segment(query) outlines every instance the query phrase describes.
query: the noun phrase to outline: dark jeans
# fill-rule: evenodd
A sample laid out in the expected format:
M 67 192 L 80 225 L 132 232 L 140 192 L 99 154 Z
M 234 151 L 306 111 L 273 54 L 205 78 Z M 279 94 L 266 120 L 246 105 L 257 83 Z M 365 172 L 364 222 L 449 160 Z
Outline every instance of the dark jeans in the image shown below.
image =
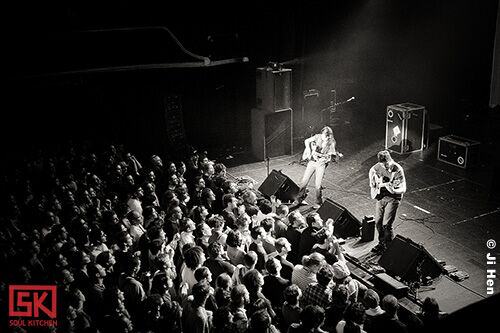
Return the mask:
M 386 196 L 381 199 L 377 201 L 376 206 L 375 221 L 379 236 L 379 243 L 386 245 L 392 241 L 393 237 L 393 231 L 392 226 L 395 219 L 400 202 L 401 200 Z

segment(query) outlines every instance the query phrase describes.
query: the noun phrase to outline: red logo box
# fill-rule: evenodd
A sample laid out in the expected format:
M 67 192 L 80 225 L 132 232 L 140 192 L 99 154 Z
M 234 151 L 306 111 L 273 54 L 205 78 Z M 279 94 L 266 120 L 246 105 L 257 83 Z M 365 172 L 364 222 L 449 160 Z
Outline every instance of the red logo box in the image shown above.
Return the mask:
M 57 316 L 57 291 L 55 285 L 9 285 L 9 316 L 14 317 L 39 317 L 41 311 L 54 320 Z M 46 305 L 50 302 L 50 309 Z M 20 308 L 23 310 L 16 310 L 16 308 Z

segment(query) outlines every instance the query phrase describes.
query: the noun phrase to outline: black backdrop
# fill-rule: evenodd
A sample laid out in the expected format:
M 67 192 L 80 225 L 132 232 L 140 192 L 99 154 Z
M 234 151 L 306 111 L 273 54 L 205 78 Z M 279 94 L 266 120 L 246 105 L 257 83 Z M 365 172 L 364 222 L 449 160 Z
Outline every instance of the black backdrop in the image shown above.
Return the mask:
M 249 144 L 249 113 L 255 102 L 255 68 L 271 61 L 301 60 L 287 63 L 293 70 L 293 108 L 300 112 L 302 91 L 313 88 L 320 90 L 321 105 L 326 106 L 330 98 L 329 91 L 334 88 L 340 101 L 356 95 L 356 101 L 343 107 L 355 127 L 378 126 L 383 131 L 383 113 L 387 105 L 408 101 L 427 106 L 432 121 L 447 127 L 458 134 L 486 126 L 484 115 L 492 111 L 487 109 L 495 28 L 497 1 L 387 1 L 307 1 L 291 4 L 282 0 L 272 4 L 246 3 L 243 9 L 229 3 L 196 5 L 186 2 L 173 5 L 162 1 L 137 2 L 131 1 L 60 3 L 9 4 L 5 11 L 8 17 L 4 51 L 8 59 L 4 76 L 8 84 L 3 102 L 3 137 L 8 141 L 7 148 L 15 148 L 14 144 L 86 138 L 121 141 L 143 150 L 163 148 L 165 137 L 161 100 L 165 94 L 178 93 L 182 96 L 187 135 L 191 144 L 208 148 L 224 146 Z M 166 25 L 193 52 L 219 59 L 248 56 L 251 62 L 217 67 L 151 71 L 30 77 L 30 75 L 105 65 L 170 61 L 180 53 L 169 45 L 159 51 L 150 45 L 161 44 L 156 35 L 129 41 L 124 38 L 111 47 L 90 41 L 83 47 L 68 50 L 70 43 L 45 42 L 53 36 L 63 33 L 70 39 L 77 30 L 145 25 Z M 477 136 L 488 131 L 472 131 Z

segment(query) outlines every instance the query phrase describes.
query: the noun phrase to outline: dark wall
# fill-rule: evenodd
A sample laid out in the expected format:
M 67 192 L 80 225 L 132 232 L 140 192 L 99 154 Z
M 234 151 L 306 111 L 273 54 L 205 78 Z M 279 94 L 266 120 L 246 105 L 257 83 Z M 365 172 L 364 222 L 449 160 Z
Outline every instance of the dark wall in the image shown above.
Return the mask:
M 470 124 L 481 126 L 480 117 L 488 101 L 497 1 L 361 1 L 305 1 L 291 4 L 282 0 L 274 3 L 247 3 L 237 8 L 231 3 L 195 5 L 187 2 L 172 4 L 163 1 L 137 2 L 132 1 L 90 2 L 69 5 L 64 2 L 30 6 L 10 5 L 6 12 L 11 19 L 9 35 L 6 39 L 9 80 L 8 97 L 3 102 L 7 127 L 2 137 L 28 142 L 88 138 L 107 141 L 113 140 L 163 149 L 167 134 L 164 127 L 162 98 L 165 94 L 176 93 L 182 96 L 187 136 L 191 144 L 208 148 L 249 144 L 250 110 L 255 104 L 255 68 L 272 61 L 289 62 L 287 66 L 293 69 L 293 108 L 299 112 L 302 106 L 302 91 L 313 88 L 321 90 L 321 106 L 328 106 L 331 88 L 336 90 L 339 101 L 355 96 L 357 101 L 342 107 L 342 117 L 348 117 L 361 131 L 366 125 L 383 127 L 385 106 L 391 104 L 409 101 L 427 106 L 433 123 L 461 130 Z M 67 58 L 50 57 L 66 49 L 68 44 L 45 44 L 43 39 L 56 33 L 88 29 L 146 25 L 164 25 L 169 27 L 189 50 L 215 59 L 248 56 L 250 63 L 207 68 L 60 76 L 35 79 L 19 78 L 18 73 L 53 71 Z M 110 53 L 103 42 L 94 50 L 91 42 L 85 52 L 73 51 L 64 68 L 89 67 L 89 55 L 93 62 L 99 63 L 101 53 L 108 65 L 130 61 L 156 62 L 169 61 L 169 49 L 148 48 L 145 41 L 138 48 L 130 41 L 128 47 Z M 46 59 L 59 59 L 44 66 Z
M 174 70 L 155 72 L 133 72 L 34 79 L 28 83 L 24 80 L 11 84 L 3 101 L 4 117 L 3 123 L 7 125 L 1 136 L 10 141 L 8 149 L 16 150 L 25 145 L 63 142 L 69 140 L 82 142 L 86 140 L 99 141 L 104 143 L 123 142 L 136 151 L 155 152 L 165 153 L 172 149 L 168 140 L 169 134 L 166 128 L 164 97 L 170 95 L 180 95 L 187 143 L 202 148 L 210 148 L 214 144 L 225 144 L 244 145 L 248 139 L 248 132 L 239 130 L 248 128 L 250 103 L 247 91 L 255 88 L 253 83 L 249 88 L 247 83 L 253 80 L 241 78 L 253 75 L 253 70 L 244 65 L 233 65 L 226 68 L 205 68 Z
M 343 6 L 334 4 L 327 10 L 319 11 L 313 6 L 307 14 L 312 16 L 308 26 L 304 83 L 307 88 L 314 87 L 326 92 L 335 88 L 339 97 L 356 96 L 356 118 L 383 126 L 385 109 L 387 105 L 409 101 L 426 106 L 429 112 L 431 122 L 457 129 L 467 116 L 480 113 L 488 104 L 497 1 L 355 1 L 352 5 Z

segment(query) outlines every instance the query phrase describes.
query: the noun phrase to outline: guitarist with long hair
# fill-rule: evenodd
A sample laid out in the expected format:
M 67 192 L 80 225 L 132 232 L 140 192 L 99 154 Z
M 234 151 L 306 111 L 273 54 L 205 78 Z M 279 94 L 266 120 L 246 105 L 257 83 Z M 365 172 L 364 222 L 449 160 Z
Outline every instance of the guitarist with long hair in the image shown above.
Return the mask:
M 305 145 L 305 149 L 303 154 L 302 159 L 308 161 L 307 166 L 300 184 L 300 188 L 299 195 L 297 200 L 299 203 L 303 201 L 307 195 L 307 186 L 314 172 L 315 174 L 315 179 L 316 201 L 312 208 L 317 209 L 322 203 L 322 180 L 326 168 L 334 155 L 336 159 L 343 156 L 342 154 L 336 151 L 336 142 L 334 138 L 332 129 L 328 126 L 325 126 L 320 133 L 310 137 L 304 141 Z
M 393 234 L 392 225 L 396 217 L 397 211 L 403 195 L 406 191 L 406 182 L 403 168 L 393 160 L 389 152 L 385 150 L 377 154 L 378 163 L 373 166 L 369 172 L 369 176 L 372 199 L 377 199 L 376 204 L 375 221 L 379 236 L 379 243 L 371 251 L 380 254 L 384 252 L 387 246 L 393 240 Z

